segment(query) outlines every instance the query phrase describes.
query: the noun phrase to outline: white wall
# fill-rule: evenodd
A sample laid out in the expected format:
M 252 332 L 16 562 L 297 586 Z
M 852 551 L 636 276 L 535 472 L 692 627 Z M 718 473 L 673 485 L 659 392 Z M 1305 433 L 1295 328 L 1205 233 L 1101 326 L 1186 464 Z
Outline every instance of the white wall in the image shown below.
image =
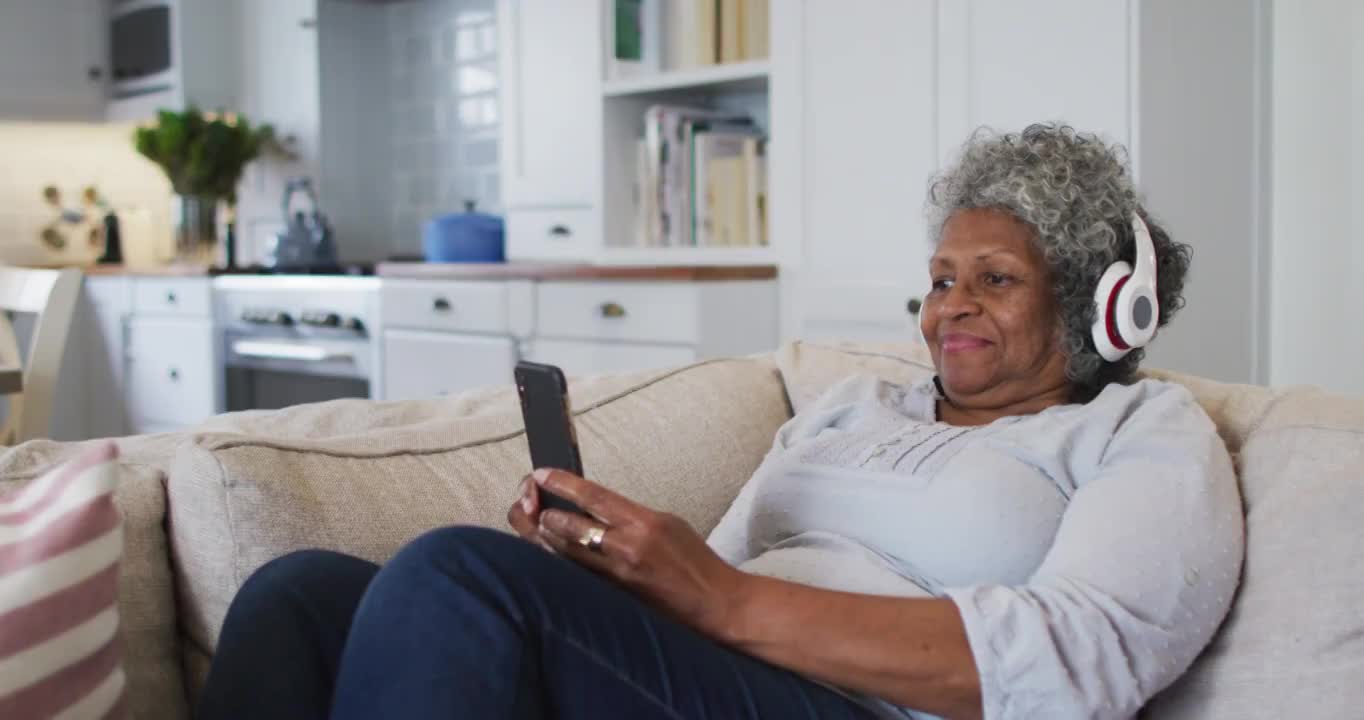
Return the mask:
M 1309 383 L 1337 391 L 1364 395 L 1364 290 L 1360 289 L 1364 268 L 1364 225 L 1362 218 L 1361 133 L 1361 32 L 1364 12 L 1354 0 L 1275 1 L 1273 3 L 1272 174 L 1270 316 L 1270 382 L 1275 385 Z
M 1133 146 L 1133 161 L 1148 210 L 1180 241 L 1193 246 L 1193 260 L 1184 291 L 1187 304 L 1151 345 L 1145 364 L 1232 382 L 1263 382 L 1267 380 L 1265 332 L 1267 310 L 1257 301 L 1266 283 L 1260 251 L 1269 243 L 1261 220 L 1266 201 L 1263 150 L 1267 148 L 1263 119 L 1268 107 L 1263 90 L 1269 68 L 1264 59 L 1268 37 L 1263 27 L 1269 17 L 1264 0 L 1145 0 L 1139 4 L 1138 93 L 1140 109 Z

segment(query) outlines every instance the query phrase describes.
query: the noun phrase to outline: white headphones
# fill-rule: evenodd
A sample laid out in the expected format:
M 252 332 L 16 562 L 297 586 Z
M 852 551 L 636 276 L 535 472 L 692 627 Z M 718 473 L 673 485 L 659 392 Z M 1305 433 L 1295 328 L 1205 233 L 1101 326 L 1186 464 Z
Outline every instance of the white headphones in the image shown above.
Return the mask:
M 1109 266 L 1100 279 L 1095 292 L 1096 320 L 1092 327 L 1092 337 L 1101 357 L 1110 362 L 1116 362 L 1133 349 L 1146 346 L 1155 334 L 1159 316 L 1159 307 L 1156 291 L 1156 254 L 1148 227 L 1138 214 L 1134 212 L 1131 224 L 1136 244 L 1136 264 L 1135 271 L 1126 261 L 1118 261 Z

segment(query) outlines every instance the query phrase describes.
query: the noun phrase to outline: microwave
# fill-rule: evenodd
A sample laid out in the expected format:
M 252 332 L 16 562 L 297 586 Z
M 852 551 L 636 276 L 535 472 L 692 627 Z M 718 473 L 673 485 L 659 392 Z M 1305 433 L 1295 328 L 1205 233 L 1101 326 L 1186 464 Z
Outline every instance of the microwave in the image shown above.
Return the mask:
M 178 20 L 175 16 L 179 9 L 175 0 L 118 0 L 113 3 L 110 17 L 111 81 L 111 98 L 117 101 L 168 91 L 177 85 L 176 63 L 178 55 L 174 29 Z

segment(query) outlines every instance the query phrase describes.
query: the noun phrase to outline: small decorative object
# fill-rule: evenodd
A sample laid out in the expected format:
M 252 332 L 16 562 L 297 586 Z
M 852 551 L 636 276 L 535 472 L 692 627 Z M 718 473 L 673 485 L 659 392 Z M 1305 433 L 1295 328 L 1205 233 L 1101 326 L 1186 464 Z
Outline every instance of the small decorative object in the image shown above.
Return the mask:
M 244 117 L 233 114 L 205 114 L 193 106 L 182 112 L 160 111 L 154 124 L 138 128 L 133 136 L 137 151 L 154 162 L 165 171 L 176 194 L 173 206 L 173 219 L 176 229 L 176 255 L 181 261 L 204 262 L 212 259 L 214 246 L 218 238 L 218 210 L 220 202 L 235 205 L 237 186 L 245 166 L 266 150 L 277 147 L 271 125 L 252 126 Z

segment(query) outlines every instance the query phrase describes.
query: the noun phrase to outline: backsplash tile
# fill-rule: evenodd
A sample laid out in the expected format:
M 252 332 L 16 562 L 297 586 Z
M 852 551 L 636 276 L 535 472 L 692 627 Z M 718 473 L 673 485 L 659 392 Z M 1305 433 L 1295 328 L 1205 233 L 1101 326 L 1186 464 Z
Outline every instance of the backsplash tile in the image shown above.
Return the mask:
M 497 39 L 495 3 L 491 0 L 428 0 L 418 3 L 397 3 L 388 9 L 389 54 L 392 73 L 390 116 L 393 130 L 392 199 L 391 231 L 396 252 L 419 252 L 421 224 L 436 214 L 460 210 L 467 200 L 487 212 L 500 212 Z
M 85 264 L 97 257 L 103 249 L 90 246 L 84 235 L 98 218 L 91 217 L 91 226 L 54 223 L 59 212 L 43 200 L 43 188 L 50 185 L 58 188 L 64 207 L 82 209 L 81 195 L 85 187 L 94 186 L 119 215 L 124 256 L 131 264 L 156 264 L 170 259 L 173 253 L 170 219 L 171 186 L 159 168 L 135 152 L 131 137 L 134 125 L 124 124 L 30 123 L 0 122 L 0 263 L 27 264 Z M 68 246 L 58 252 L 41 243 L 40 235 L 48 225 L 64 233 Z

